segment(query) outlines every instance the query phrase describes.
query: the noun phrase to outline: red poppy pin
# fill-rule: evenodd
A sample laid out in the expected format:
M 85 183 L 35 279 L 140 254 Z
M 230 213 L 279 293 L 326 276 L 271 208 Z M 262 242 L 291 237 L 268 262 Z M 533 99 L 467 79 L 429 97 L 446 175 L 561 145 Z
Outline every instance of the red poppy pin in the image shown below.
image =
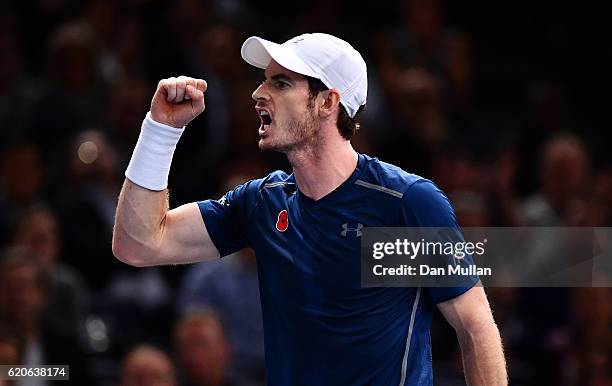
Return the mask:
M 283 211 L 279 212 L 278 217 L 276 224 L 276 229 L 281 232 L 283 232 L 287 230 L 288 226 L 288 214 L 287 210 L 281 210 Z

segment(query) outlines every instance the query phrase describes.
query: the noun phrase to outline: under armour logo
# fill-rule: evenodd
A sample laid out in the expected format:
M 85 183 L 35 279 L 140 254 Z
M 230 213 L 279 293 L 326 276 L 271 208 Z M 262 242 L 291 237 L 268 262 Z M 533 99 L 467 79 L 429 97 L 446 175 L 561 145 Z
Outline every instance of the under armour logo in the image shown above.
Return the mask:
M 292 40 L 291 43 L 297 43 L 304 40 L 304 38 L 296 38 Z
M 358 223 L 357 222 L 357 226 L 358 227 L 354 228 L 348 226 L 348 222 L 341 225 L 343 230 L 339 233 L 344 237 L 346 237 L 348 231 L 349 232 L 355 232 L 356 236 L 357 237 L 361 237 L 363 233 L 362 231 L 363 225 L 364 224 Z

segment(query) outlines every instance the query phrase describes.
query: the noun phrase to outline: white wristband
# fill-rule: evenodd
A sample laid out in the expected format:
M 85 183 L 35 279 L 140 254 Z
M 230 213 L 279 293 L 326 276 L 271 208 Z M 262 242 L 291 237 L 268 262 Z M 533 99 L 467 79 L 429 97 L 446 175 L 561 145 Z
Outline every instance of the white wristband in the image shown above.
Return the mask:
M 140 135 L 125 174 L 128 179 L 134 183 L 150 190 L 160 191 L 167 188 L 169 173 L 173 155 L 177 144 L 185 128 L 177 128 L 156 122 L 151 117 L 151 113 L 148 112 L 142 124 Z

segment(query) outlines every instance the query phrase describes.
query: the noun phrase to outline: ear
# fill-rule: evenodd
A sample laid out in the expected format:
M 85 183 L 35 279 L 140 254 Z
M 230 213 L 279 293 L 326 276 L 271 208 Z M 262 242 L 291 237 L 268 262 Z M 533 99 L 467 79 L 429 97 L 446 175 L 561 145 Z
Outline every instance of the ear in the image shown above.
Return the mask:
M 331 89 L 330 90 L 326 90 L 320 93 L 319 96 L 322 100 L 322 104 L 320 105 L 319 114 L 320 116 L 325 118 L 328 117 L 336 112 L 339 105 L 340 95 L 337 89 Z

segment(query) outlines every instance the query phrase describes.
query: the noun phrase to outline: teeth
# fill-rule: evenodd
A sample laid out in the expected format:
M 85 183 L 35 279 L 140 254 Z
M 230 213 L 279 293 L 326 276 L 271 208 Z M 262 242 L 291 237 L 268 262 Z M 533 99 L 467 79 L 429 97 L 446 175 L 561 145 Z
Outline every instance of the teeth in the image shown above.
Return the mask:
M 260 113 L 260 115 L 265 116 L 269 116 L 269 113 L 267 111 L 263 111 L 263 109 Z

